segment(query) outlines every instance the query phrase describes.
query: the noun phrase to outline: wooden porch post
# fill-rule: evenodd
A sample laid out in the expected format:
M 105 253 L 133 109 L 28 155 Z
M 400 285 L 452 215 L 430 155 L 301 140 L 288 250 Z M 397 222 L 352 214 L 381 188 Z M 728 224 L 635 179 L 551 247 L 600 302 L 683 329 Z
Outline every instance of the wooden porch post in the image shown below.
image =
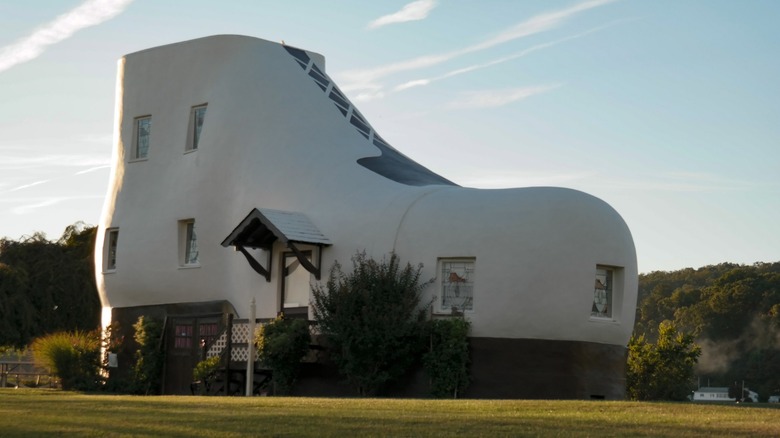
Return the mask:
M 253 296 L 250 303 L 249 328 L 247 351 L 248 355 L 247 359 L 246 378 L 246 396 L 251 397 L 253 393 L 254 364 L 255 354 L 254 337 L 256 317 L 256 304 L 254 296 Z

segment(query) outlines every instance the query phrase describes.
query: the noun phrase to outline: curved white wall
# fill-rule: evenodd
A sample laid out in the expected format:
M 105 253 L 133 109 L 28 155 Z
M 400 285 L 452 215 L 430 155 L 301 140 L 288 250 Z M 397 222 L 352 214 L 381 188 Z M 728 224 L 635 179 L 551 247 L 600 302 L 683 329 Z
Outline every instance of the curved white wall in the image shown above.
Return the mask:
M 477 262 L 473 312 L 466 314 L 473 323 L 473 336 L 575 340 L 626 345 L 633 326 L 637 284 L 636 256 L 629 229 L 610 206 L 587 194 L 558 188 L 479 190 L 444 184 L 402 185 L 356 162 L 382 153 L 353 127 L 284 46 L 250 37 L 216 36 L 136 52 L 119 61 L 113 172 L 100 225 L 96 250 L 97 278 L 102 302 L 107 308 L 227 299 L 245 318 L 250 297 L 257 298 L 259 318 L 273 316 L 277 308 L 279 271 L 274 267 L 270 284 L 253 272 L 242 256 L 219 245 L 253 207 L 303 212 L 334 244 L 323 252 L 323 273 L 338 259 L 345 267 L 358 249 L 380 258 L 394 249 L 404 261 L 425 264 L 424 278 L 435 277 L 440 257 L 474 257 Z M 621 297 L 612 322 L 590 319 L 596 265 L 620 267 Z M 178 221 L 195 217 L 200 253 L 199 268 L 179 268 Z M 151 141 L 147 160 L 130 160 L 134 117 L 152 115 Z M 190 107 L 209 103 L 198 151 L 185 153 Z M 107 228 L 119 228 L 116 271 L 103 273 L 104 235 Z M 325 67 L 321 56 L 309 53 L 321 70 Z M 435 285 L 427 293 L 436 295 Z

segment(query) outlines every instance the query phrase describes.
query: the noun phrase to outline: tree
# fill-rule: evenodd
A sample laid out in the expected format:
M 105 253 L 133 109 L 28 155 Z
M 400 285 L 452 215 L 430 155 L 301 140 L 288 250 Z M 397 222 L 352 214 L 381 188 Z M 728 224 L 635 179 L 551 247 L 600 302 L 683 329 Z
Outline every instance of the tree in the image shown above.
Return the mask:
M 164 356 L 160 344 L 163 334 L 163 324 L 158 320 L 141 315 L 133 326 L 134 330 L 134 339 L 138 347 L 135 353 L 136 362 L 133 368 L 134 378 L 134 392 L 146 395 L 159 393 L 161 389 L 161 382 L 164 363 Z
M 629 397 L 634 400 L 686 400 L 695 386 L 694 381 L 694 367 L 701 352 L 700 347 L 695 344 L 691 335 L 679 332 L 674 323 L 668 320 L 661 323 L 658 328 L 659 337 L 656 343 L 648 342 L 643 335 L 632 337 L 629 344 L 629 354 L 627 366 L 627 389 Z
M 313 287 L 313 313 L 319 329 L 325 340 L 341 373 L 356 387 L 360 395 L 375 395 L 389 383 L 408 372 L 412 364 L 420 357 L 422 350 L 426 308 L 421 302 L 421 290 L 428 283 L 420 283 L 421 264 L 415 269 L 409 264 L 402 268 L 398 256 L 393 253 L 390 258 L 377 261 L 370 258 L 363 252 L 353 256 L 353 271 L 346 275 L 338 262 L 334 264 L 324 287 L 318 284 Z
M 634 333 L 638 339 L 642 334 L 648 342 L 657 340 L 659 321 L 672 320 L 677 329 L 693 336 L 704 351 L 697 365 L 697 373 L 716 386 L 728 386 L 731 382 L 744 380 L 765 399 L 780 386 L 780 345 L 777 341 L 780 337 L 780 262 L 740 265 L 728 263 L 678 271 L 643 274 L 639 277 L 639 308 Z
M 0 239 L 0 319 L 0 345 L 24 346 L 37 337 L 60 331 L 92 331 L 100 325 L 100 304 L 95 281 L 93 259 L 96 228 L 77 223 L 68 227 L 58 241 L 49 241 L 43 233 L 37 233 L 19 240 Z

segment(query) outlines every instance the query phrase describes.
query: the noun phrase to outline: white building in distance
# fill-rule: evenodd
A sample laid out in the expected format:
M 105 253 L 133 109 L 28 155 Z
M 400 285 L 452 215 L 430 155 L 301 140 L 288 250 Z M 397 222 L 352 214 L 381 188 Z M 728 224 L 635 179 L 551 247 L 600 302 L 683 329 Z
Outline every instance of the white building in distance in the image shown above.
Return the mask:
M 625 394 L 625 355 L 634 322 L 637 293 L 637 261 L 631 233 L 619 214 L 602 200 L 575 190 L 547 187 L 488 190 L 462 187 L 412 161 L 382 138 L 325 72 L 325 59 L 319 54 L 250 37 L 219 35 L 150 49 L 124 56 L 118 64 L 112 172 L 96 243 L 97 281 L 104 311 L 104 323 L 117 322 L 127 330 L 140 314 L 166 320 L 166 352 L 165 393 L 187 392 L 192 367 L 200 359 L 199 340 L 213 341 L 228 314 L 247 319 L 251 300 L 256 300 L 258 318 L 273 318 L 280 310 L 289 315 L 309 316 L 310 282 L 315 282 L 338 260 L 346 267 L 358 250 L 379 259 L 395 251 L 403 262 L 424 263 L 423 278 L 436 278 L 425 294 L 434 300 L 434 315 L 450 315 L 456 310 L 471 321 L 472 384 L 463 396 L 493 398 L 623 398 Z M 302 394 L 339 394 L 334 387 L 302 383 Z M 128 366 L 129 356 L 120 356 L 120 366 Z

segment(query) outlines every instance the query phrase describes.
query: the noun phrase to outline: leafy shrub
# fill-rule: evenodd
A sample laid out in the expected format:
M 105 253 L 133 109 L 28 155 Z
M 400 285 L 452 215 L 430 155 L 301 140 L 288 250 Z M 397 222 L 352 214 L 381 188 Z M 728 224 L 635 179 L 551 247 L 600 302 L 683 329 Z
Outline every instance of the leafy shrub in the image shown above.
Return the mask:
M 389 259 L 378 261 L 371 259 L 363 252 L 352 257 L 353 271 L 346 275 L 338 262 L 334 263 L 324 287 L 318 284 L 313 287 L 313 313 L 319 329 L 325 340 L 342 375 L 357 388 L 359 395 L 374 395 L 389 383 L 407 373 L 415 361 L 419 359 L 423 344 L 422 340 L 427 306 L 421 305 L 421 292 L 426 283 L 420 284 L 421 265 L 414 268 L 409 264 L 402 268 L 396 254 L 392 253 Z
M 655 344 L 648 342 L 642 334 L 639 338 L 635 335 L 630 339 L 627 366 L 627 392 L 630 399 L 635 400 L 669 400 L 684 401 L 695 387 L 694 376 L 694 368 L 701 353 L 701 348 L 695 344 L 692 336 L 679 331 L 673 322 L 666 320 L 660 324 L 658 329 L 659 337 Z
M 160 344 L 162 336 L 162 324 L 158 321 L 152 318 L 140 316 L 137 321 L 133 326 L 135 331 L 134 338 L 138 346 L 135 355 L 136 362 L 134 366 L 134 392 L 145 394 L 156 394 L 160 392 L 161 386 L 161 380 L 164 361 L 164 354 Z
M 96 390 L 100 384 L 100 337 L 98 332 L 88 332 L 76 331 L 74 332 L 59 332 L 35 339 L 31 346 L 35 360 L 41 366 L 49 368 L 60 380 L 63 390 Z
M 273 371 L 272 378 L 275 394 L 289 394 L 299 374 L 301 361 L 308 351 L 311 338 L 307 321 L 300 319 L 286 319 L 281 316 L 270 322 L 259 327 L 255 340 L 258 348 L 260 360 Z
M 216 378 L 216 373 L 221 366 L 222 358 L 219 356 L 212 356 L 197 363 L 193 371 L 193 380 L 196 382 L 200 382 L 198 389 L 201 394 L 209 394 L 211 385 Z
M 212 377 L 212 376 L 219 368 L 221 364 L 221 356 L 213 356 L 208 358 L 197 363 L 193 371 L 193 379 L 197 381 L 205 381 Z
M 133 384 L 126 375 L 120 372 L 118 368 L 111 367 L 109 361 L 110 359 L 109 354 L 116 354 L 123 349 L 124 340 L 124 336 L 121 335 L 122 331 L 118 322 L 114 321 L 108 326 L 103 328 L 102 337 L 102 349 L 103 353 L 102 362 L 103 376 L 104 374 L 103 390 L 107 392 L 118 393 L 128 393 Z
M 423 365 L 431 381 L 431 391 L 434 396 L 441 398 L 450 397 L 457 398 L 459 392 L 465 390 L 469 383 L 469 374 L 468 370 L 469 358 L 468 333 L 471 324 L 463 318 L 433 319 L 429 324 L 430 349 L 423 357 Z

